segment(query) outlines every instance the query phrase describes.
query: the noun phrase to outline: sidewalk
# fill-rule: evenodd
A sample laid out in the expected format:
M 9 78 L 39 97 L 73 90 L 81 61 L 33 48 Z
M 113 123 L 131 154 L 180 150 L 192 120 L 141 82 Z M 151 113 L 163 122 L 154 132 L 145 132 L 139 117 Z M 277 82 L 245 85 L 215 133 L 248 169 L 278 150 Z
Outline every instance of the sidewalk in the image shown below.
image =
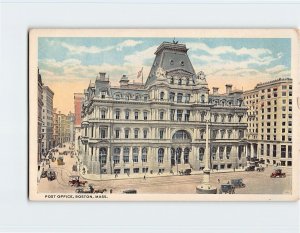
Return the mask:
M 162 177 L 181 176 L 186 176 L 173 173 L 175 174 L 167 173 L 163 173 L 159 175 L 158 174 L 154 174 L 146 173 L 147 174 L 142 173 L 134 174 L 130 174 L 129 176 L 126 174 L 118 174 L 117 178 L 116 176 L 115 178 L 115 174 L 101 174 L 101 178 L 100 179 L 100 174 L 84 174 L 83 176 L 82 172 L 80 172 L 80 176 L 88 180 L 92 180 L 96 181 L 103 180 L 107 181 L 112 180 L 117 180 L 136 179 L 143 179 L 145 174 L 145 179 Z M 227 170 L 215 170 L 211 171 L 211 174 L 222 173 L 242 172 L 246 169 L 235 169 L 235 172 L 233 169 L 229 169 Z M 199 175 L 203 174 L 203 171 L 192 171 L 191 175 Z

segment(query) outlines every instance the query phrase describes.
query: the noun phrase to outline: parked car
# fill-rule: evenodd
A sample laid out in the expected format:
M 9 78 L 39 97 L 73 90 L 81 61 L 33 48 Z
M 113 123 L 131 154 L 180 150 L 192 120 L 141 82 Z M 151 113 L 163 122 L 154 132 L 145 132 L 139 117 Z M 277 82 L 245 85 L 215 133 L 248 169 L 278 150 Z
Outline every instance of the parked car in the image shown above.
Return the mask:
M 49 181 L 55 180 L 56 178 L 56 174 L 54 170 L 50 169 L 47 171 L 47 177 Z
M 261 172 L 262 172 L 266 169 L 264 167 L 260 166 L 258 167 L 256 167 L 256 171 Z
M 286 174 L 281 171 L 283 170 L 279 169 L 275 169 L 270 176 L 272 178 L 285 178 L 286 176 Z
M 43 170 L 40 177 L 42 178 L 46 178 L 47 176 L 47 171 Z
M 246 171 L 255 171 L 255 166 L 253 165 L 249 165 L 251 166 L 246 167 L 245 170 Z
M 130 189 L 128 190 L 124 190 L 123 193 L 126 194 L 136 194 L 137 192 L 138 191 L 134 189 Z
M 243 179 L 232 179 L 231 181 L 231 185 L 235 186 L 233 187 L 236 188 L 244 188 L 246 186 L 243 182 Z
M 231 184 L 222 184 L 219 190 L 219 193 L 222 194 L 233 194 L 235 193 L 235 189 L 233 185 Z

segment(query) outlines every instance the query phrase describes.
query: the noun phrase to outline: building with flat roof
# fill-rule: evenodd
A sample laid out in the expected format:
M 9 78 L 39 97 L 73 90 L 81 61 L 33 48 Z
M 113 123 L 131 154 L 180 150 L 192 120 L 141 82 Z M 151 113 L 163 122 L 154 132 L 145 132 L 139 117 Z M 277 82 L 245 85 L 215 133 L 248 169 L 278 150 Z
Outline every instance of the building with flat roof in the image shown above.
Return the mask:
M 281 78 L 271 81 L 257 84 L 253 90 L 245 91 L 244 94 L 244 101 L 248 108 L 248 122 L 247 139 L 249 142 L 248 149 L 250 157 L 255 157 L 265 160 L 267 164 L 286 166 L 292 166 L 292 78 Z

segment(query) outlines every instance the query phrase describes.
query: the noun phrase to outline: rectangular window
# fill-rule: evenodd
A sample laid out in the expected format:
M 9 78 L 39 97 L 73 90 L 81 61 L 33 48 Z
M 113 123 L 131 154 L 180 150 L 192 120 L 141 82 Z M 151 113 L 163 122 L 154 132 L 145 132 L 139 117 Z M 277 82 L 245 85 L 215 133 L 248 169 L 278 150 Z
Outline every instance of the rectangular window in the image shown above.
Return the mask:
M 163 139 L 164 137 L 164 129 L 160 129 L 159 131 L 159 135 L 160 139 Z
M 106 115 L 104 110 L 102 110 L 101 113 L 101 119 L 105 119 L 105 115 Z
M 134 113 L 135 117 L 135 120 L 138 120 L 138 112 L 136 112 Z
M 281 145 L 281 158 L 286 158 L 286 145 Z
M 118 110 L 117 109 L 115 117 L 116 119 L 120 119 L 120 111 Z
M 186 110 L 185 119 L 185 121 L 189 121 L 190 114 L 190 110 Z
M 130 116 L 129 111 L 126 111 L 125 114 L 125 119 L 128 120 L 129 118 L 129 114 Z
M 120 130 L 116 130 L 115 132 L 116 138 L 120 138 Z
M 133 168 L 133 173 L 139 173 L 139 168 Z
M 143 130 L 143 138 L 146 139 L 147 137 L 147 130 Z
M 182 119 L 182 114 L 183 110 L 177 110 L 177 121 L 181 121 Z
M 101 129 L 100 132 L 100 136 L 101 138 L 105 138 L 106 136 L 106 130 L 105 129 Z
M 276 157 L 276 145 L 273 145 L 273 157 Z
M 160 120 L 163 120 L 164 118 L 164 112 L 162 110 L 160 113 Z
M 147 120 L 148 116 L 147 112 L 143 112 L 144 120 Z
M 171 109 L 170 116 L 170 120 L 173 121 L 174 121 L 175 111 L 174 109 Z
M 292 158 L 292 146 L 288 146 L 288 158 Z
M 127 128 L 125 131 L 125 138 L 128 139 L 129 137 L 129 130 Z
M 282 141 L 285 141 L 285 137 L 286 136 L 282 135 Z
M 264 144 L 261 144 L 261 155 L 264 155 Z
M 134 138 L 137 139 L 138 137 L 138 129 L 135 129 L 134 132 Z
M 270 144 L 267 144 L 267 156 L 270 156 Z

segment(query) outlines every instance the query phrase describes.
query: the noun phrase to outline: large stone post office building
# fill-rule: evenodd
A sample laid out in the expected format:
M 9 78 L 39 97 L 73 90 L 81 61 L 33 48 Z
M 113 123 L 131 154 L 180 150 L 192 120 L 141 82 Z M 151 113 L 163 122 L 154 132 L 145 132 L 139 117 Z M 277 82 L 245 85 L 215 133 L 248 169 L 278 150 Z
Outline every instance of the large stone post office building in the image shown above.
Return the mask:
M 164 42 L 156 50 L 153 65 L 145 83 L 130 83 L 126 74 L 121 77 L 119 87 L 112 87 L 108 78 L 105 73 L 100 73 L 94 82 L 84 91 L 85 97 L 82 110 L 81 151 L 83 163 L 87 172 L 96 174 L 131 173 L 149 173 L 180 172 L 186 169 L 199 170 L 204 169 L 204 160 L 205 150 L 209 150 L 211 161 L 211 169 L 231 169 L 246 166 L 246 141 L 244 140 L 247 127 L 247 109 L 243 102 L 242 91 L 233 90 L 231 85 L 226 85 L 226 93 L 222 94 L 214 87 L 211 94 L 203 71 L 196 73 L 187 54 L 188 48 L 183 44 Z M 209 133 L 209 148 L 205 148 L 206 133 Z M 209 132 L 205 132 L 206 121 L 209 121 Z

